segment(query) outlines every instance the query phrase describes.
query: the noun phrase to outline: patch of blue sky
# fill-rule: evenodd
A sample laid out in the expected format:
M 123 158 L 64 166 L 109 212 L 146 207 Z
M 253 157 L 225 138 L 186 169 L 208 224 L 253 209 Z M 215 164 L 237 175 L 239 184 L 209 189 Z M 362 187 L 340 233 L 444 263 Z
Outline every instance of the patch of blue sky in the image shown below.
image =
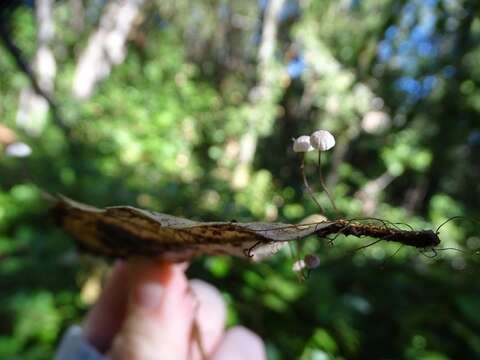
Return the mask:
M 389 26 L 385 31 L 384 38 L 379 44 L 377 50 L 377 54 L 379 62 L 389 63 L 392 68 L 403 73 L 397 80 L 394 85 L 399 91 L 405 93 L 408 101 L 415 101 L 427 96 L 433 89 L 437 81 L 433 75 L 421 77 L 419 73 L 420 65 L 424 66 L 425 62 L 438 56 L 440 49 L 440 40 L 436 34 L 437 12 L 438 0 L 410 0 L 403 7 L 397 24 Z
M 434 25 L 433 25 L 421 23 L 414 26 L 409 35 L 410 35 L 410 40 L 414 42 L 417 41 L 422 41 L 429 38 L 433 35 L 434 31 Z
M 419 62 L 412 58 L 412 56 L 406 56 L 402 57 L 397 57 L 398 68 L 402 69 L 405 74 L 414 74 L 418 71 Z
M 393 40 L 397 35 L 399 31 L 397 26 L 393 25 L 390 25 L 385 32 L 385 38 L 388 40 Z
M 403 41 L 399 44 L 397 49 L 399 57 L 400 56 L 407 56 L 412 53 L 412 52 L 416 47 L 417 44 L 414 42 L 410 41 L 410 39 Z
M 438 81 L 436 76 L 432 75 L 428 75 L 424 77 L 422 81 L 422 87 L 429 92 L 434 89 Z
M 420 82 L 412 77 L 408 76 L 403 76 L 396 80 L 395 84 L 398 89 L 405 92 L 410 93 L 416 93 L 420 91 L 421 87 Z
M 258 0 L 258 4 L 261 10 L 265 10 L 268 4 L 269 0 Z
M 431 7 L 436 7 L 438 3 L 438 0 L 423 0 L 423 2 L 426 6 Z
M 299 16 L 300 12 L 300 8 L 298 2 L 295 0 L 287 0 L 280 11 L 279 18 L 280 21 L 285 21 L 295 17 Z
M 432 41 L 426 40 L 418 43 L 417 46 L 418 55 L 419 55 L 424 58 L 428 58 L 433 57 L 438 55 L 438 47 L 433 44 Z
M 290 78 L 294 79 L 298 78 L 302 75 L 305 70 L 306 66 L 303 56 L 298 56 L 294 58 L 287 64 L 287 72 L 290 77 Z
M 378 53 L 379 58 L 381 62 L 387 62 L 392 57 L 393 53 L 393 49 L 392 44 L 384 40 L 379 43 L 377 51 Z
M 410 2 L 404 6 L 400 21 L 400 26 L 403 28 L 409 28 L 414 25 L 416 18 L 416 12 L 417 6 L 414 2 Z
M 427 75 L 420 79 L 415 78 L 410 76 L 403 76 L 398 79 L 395 83 L 395 87 L 402 92 L 406 94 L 408 101 L 413 102 L 417 101 L 429 95 L 436 85 L 438 80 L 435 76 L 431 75 Z
M 296 16 L 300 15 L 300 8 L 299 4 L 297 0 L 286 0 L 283 5 L 281 11 L 280 9 L 279 18 L 280 21 L 284 21 Z M 265 11 L 266 8 L 270 0 L 258 0 L 258 5 L 261 11 Z
M 447 65 L 442 69 L 442 73 L 446 78 L 450 78 L 454 76 L 456 72 L 456 68 L 452 65 Z

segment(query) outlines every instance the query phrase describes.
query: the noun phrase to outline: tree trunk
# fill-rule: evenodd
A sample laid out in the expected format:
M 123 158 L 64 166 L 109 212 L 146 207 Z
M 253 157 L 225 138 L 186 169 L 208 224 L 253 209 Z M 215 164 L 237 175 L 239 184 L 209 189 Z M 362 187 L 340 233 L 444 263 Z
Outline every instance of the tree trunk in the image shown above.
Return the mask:
M 258 63 L 257 68 L 257 85 L 250 90 L 249 97 L 250 99 L 248 125 L 245 134 L 240 138 L 239 143 L 240 148 L 239 152 L 238 163 L 233 173 L 232 184 L 234 188 L 243 188 L 248 184 L 250 177 L 250 168 L 253 161 L 257 145 L 259 128 L 259 121 L 266 121 L 259 115 L 271 117 L 272 122 L 276 114 L 262 114 L 262 108 L 267 108 L 275 103 L 276 99 L 275 92 L 275 88 L 279 81 L 278 76 L 272 65 L 275 63 L 274 54 L 276 47 L 280 12 L 284 4 L 285 0 L 270 0 L 265 10 L 262 31 L 262 35 L 257 58 Z
M 87 47 L 80 56 L 75 70 L 72 88 L 73 96 L 78 99 L 85 100 L 91 96 L 95 88 L 96 84 L 108 76 L 113 66 L 121 64 L 124 60 L 126 55 L 126 46 L 127 38 L 134 24 L 144 0 L 116 0 L 108 3 L 102 15 L 98 29 L 90 36 Z
M 53 93 L 56 73 L 56 64 L 51 45 L 54 35 L 53 6 L 53 0 L 37 0 L 35 8 L 38 32 L 37 33 L 37 50 L 34 57 L 33 64 L 34 74 L 39 87 L 45 94 L 50 95 Z M 19 101 L 19 107 L 16 120 L 19 127 L 24 129 L 29 134 L 33 136 L 38 136 L 42 131 L 46 121 L 49 108 L 49 104 L 45 98 L 37 93 L 33 88 L 29 86 L 21 91 Z

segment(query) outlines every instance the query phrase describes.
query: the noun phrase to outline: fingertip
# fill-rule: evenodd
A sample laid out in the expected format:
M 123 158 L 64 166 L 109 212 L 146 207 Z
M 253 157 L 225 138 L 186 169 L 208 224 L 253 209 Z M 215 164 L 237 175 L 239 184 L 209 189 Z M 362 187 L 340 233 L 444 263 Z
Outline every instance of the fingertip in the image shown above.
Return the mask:
M 252 360 L 266 360 L 266 352 L 264 342 L 257 334 L 246 328 L 241 326 L 238 326 L 228 330 L 214 355 L 212 360 L 220 360 L 224 359 L 235 360 L 247 359 Z
M 83 327 L 85 336 L 88 342 L 94 346 L 100 352 L 105 352 L 110 346 L 115 335 L 119 330 L 126 314 L 127 302 L 128 284 L 126 280 L 128 277 L 128 269 L 126 264 L 121 261 L 117 261 L 113 267 L 100 296 L 95 304 L 88 313 Z
M 226 315 L 226 306 L 223 297 L 217 288 L 201 280 L 191 280 L 190 285 L 197 305 L 195 314 L 195 318 L 199 329 L 203 352 L 204 350 L 206 354 L 211 354 L 218 345 L 223 334 L 224 330 Z M 199 359 L 201 358 L 197 343 L 194 342 L 193 359 Z
M 190 333 L 194 310 L 194 303 L 192 298 L 188 293 L 188 283 L 182 267 L 174 264 L 143 261 L 136 261 L 130 265 L 129 271 L 131 275 L 130 299 L 126 320 L 115 339 L 111 352 L 112 359 L 140 359 L 160 355 L 164 358 L 180 358 L 182 354 L 187 352 Z

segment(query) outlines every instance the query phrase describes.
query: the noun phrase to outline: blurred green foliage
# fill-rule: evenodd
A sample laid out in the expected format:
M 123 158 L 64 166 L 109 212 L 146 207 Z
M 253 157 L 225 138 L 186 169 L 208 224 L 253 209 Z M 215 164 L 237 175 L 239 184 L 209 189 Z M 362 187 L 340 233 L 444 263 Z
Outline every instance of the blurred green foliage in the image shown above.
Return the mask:
M 69 132 L 62 131 L 51 118 L 35 136 L 16 122 L 20 91 L 30 83 L 5 47 L 0 47 L 0 121 L 33 149 L 30 157 L 18 158 L 0 155 L 0 359 L 49 359 L 66 327 L 81 320 L 89 306 L 80 293 L 93 268 L 100 266 L 77 255 L 72 241 L 51 223 L 42 191 L 59 192 L 83 202 L 99 206 L 126 204 L 201 220 L 259 220 L 297 222 L 319 211 L 302 186 L 298 157 L 291 150 L 291 138 L 323 127 L 335 133 L 337 144 L 324 163 L 326 178 L 344 218 L 373 216 L 430 230 L 453 215 L 479 219 L 480 92 L 479 49 L 480 24 L 478 5 L 473 1 L 287 1 L 278 20 L 277 50 L 266 68 L 258 68 L 257 48 L 262 37 L 263 2 L 249 1 L 184 1 L 148 1 L 129 37 L 127 56 L 95 90 L 92 97 L 84 101 L 75 100 L 70 89 L 78 57 L 96 27 L 103 10 L 98 1 L 85 1 L 84 27 L 80 34 L 70 29 L 73 2 L 55 2 L 56 33 L 53 49 L 58 65 L 54 96 Z M 451 221 L 441 229 L 442 246 L 462 249 L 422 253 L 413 249 L 381 243 L 358 252 L 351 251 L 369 241 L 339 236 L 333 247 L 316 239 L 306 240 L 303 252 L 317 252 L 322 264 L 304 283 L 290 269 L 295 259 L 288 250 L 258 265 L 223 257 L 197 259 L 188 271 L 220 288 L 228 305 L 228 325 L 243 323 L 265 339 L 270 359 L 471 359 L 480 357 L 480 288 L 478 280 L 480 242 L 478 224 L 470 221 Z M 22 3 L 5 17 L 16 45 L 31 60 L 36 50 L 36 24 L 33 9 Z M 307 173 L 321 203 L 328 205 L 327 196 L 318 189 L 314 156 L 307 155 Z M 254 157 L 241 169 L 243 138 L 248 132 L 253 138 Z M 413 40 L 429 16 L 434 18 L 429 37 Z M 255 101 L 255 88 L 264 76 L 269 95 Z M 440 50 L 425 54 L 411 50 L 421 41 Z M 429 75 L 435 86 L 421 88 Z

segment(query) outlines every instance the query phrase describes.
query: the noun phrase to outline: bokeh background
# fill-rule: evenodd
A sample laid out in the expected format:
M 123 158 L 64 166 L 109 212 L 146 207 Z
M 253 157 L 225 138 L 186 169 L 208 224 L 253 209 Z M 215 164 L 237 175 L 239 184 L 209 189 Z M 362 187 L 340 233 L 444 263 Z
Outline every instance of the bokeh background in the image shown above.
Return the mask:
M 79 201 L 98 206 L 126 204 L 199 220 L 276 221 L 296 223 L 320 212 L 302 185 L 298 156 L 291 151 L 292 138 L 321 128 L 334 132 L 338 144 L 324 158 L 325 177 L 344 218 L 377 217 L 431 230 L 453 215 L 480 219 L 480 47 L 480 2 L 457 0 L 231 0 L 188 1 L 182 0 L 39 0 L 2 2 L 0 64 L 0 359 L 50 359 L 64 329 L 80 321 L 97 296 L 109 262 L 77 255 L 73 241 L 54 225 L 40 190 L 63 193 Z M 458 219 L 441 228 L 442 246 L 461 249 L 425 252 L 381 243 L 358 252 L 350 251 L 372 240 L 338 237 L 333 247 L 317 239 L 306 240 L 303 251 L 318 253 L 322 265 L 303 283 L 291 270 L 295 257 L 286 251 L 258 265 L 227 257 L 204 257 L 193 262 L 188 274 L 211 282 L 221 290 L 228 305 L 228 325 L 241 324 L 250 327 L 265 339 L 270 359 L 480 359 L 479 224 Z M 335 217 L 317 179 L 314 155 L 308 154 L 307 173 L 328 218 Z

